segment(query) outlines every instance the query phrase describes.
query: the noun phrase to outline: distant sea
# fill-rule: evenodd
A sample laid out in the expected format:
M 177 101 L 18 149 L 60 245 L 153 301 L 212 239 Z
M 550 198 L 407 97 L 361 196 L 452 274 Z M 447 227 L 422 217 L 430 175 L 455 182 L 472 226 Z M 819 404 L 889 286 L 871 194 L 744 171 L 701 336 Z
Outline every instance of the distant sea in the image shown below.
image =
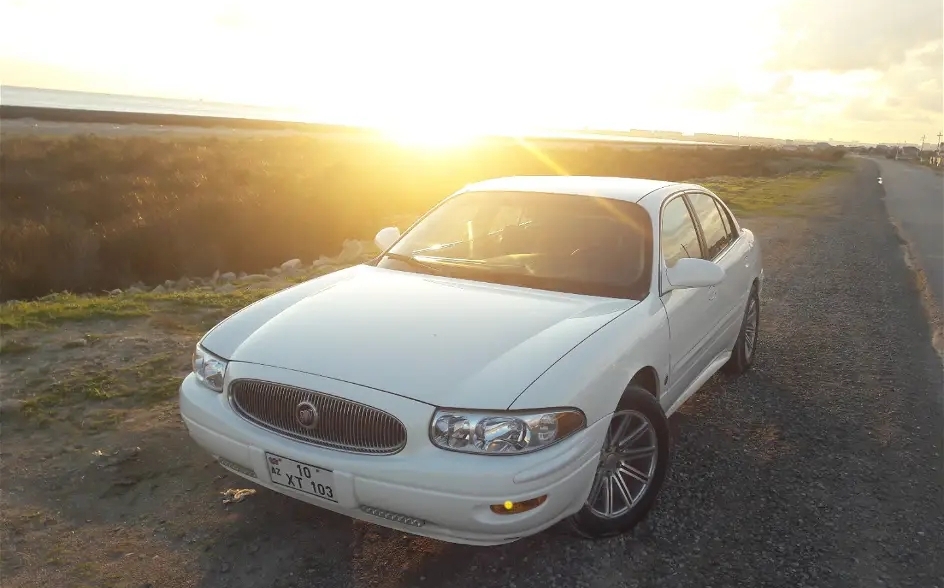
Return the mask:
M 23 106 L 116 112 L 239 118 L 343 125 L 352 123 L 314 118 L 310 115 L 292 109 L 196 100 L 151 97 L 10 86 L 0 86 L 0 105 Z M 670 145 L 719 145 L 701 141 L 640 137 L 592 132 L 554 130 L 529 133 L 529 137 L 594 141 L 661 144 Z
M 150 97 L 9 86 L 0 86 L 0 105 L 32 106 L 36 107 L 163 114 L 209 116 L 262 119 L 267 120 L 286 120 L 304 122 L 316 122 L 288 109 L 207 101 Z M 330 124 L 330 121 L 317 121 Z

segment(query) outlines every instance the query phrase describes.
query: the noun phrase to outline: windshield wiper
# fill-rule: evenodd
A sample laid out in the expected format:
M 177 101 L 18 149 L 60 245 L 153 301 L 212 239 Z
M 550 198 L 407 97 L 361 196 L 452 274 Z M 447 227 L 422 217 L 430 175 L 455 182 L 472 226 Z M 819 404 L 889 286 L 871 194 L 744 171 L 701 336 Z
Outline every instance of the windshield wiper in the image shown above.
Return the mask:
M 398 254 L 399 253 L 386 252 L 383 256 L 399 261 L 420 269 L 429 271 L 437 275 L 448 275 L 442 269 L 423 262 L 410 255 Z

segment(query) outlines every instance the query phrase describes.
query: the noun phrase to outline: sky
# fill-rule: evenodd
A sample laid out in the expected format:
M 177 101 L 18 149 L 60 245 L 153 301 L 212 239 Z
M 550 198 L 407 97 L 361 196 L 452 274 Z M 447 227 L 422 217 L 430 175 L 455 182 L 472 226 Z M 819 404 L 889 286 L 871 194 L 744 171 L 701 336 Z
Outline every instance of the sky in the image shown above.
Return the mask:
M 512 131 L 534 127 L 617 129 L 643 128 L 820 140 L 919 143 L 923 134 L 932 142 L 944 126 L 944 1 L 935 0 L 675 0 L 668 2 L 581 0 L 374 0 L 164 0 L 157 2 L 118 0 L 0 0 L 0 84 L 269 105 L 300 109 L 314 119 L 436 132 Z

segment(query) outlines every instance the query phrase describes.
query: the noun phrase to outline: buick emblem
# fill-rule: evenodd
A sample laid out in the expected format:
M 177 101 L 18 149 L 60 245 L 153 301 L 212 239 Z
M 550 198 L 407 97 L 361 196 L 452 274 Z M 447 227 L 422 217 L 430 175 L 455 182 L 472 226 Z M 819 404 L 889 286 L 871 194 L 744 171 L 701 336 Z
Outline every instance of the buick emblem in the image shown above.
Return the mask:
M 317 425 L 319 418 L 319 414 L 316 408 L 311 402 L 303 401 L 296 406 L 295 413 L 295 417 L 298 424 L 303 428 L 307 430 L 314 429 Z

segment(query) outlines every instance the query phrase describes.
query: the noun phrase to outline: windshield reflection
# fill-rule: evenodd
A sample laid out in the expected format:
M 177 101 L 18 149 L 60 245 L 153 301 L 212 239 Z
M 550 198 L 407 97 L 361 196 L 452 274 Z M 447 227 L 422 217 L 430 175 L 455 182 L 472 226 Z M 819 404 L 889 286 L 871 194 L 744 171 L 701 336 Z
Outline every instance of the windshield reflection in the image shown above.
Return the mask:
M 636 204 L 619 200 L 582 196 L 525 192 L 467 192 L 449 198 L 433 210 L 404 235 L 377 266 L 400 270 L 440 274 L 467 279 L 580 294 L 640 299 L 648 293 L 651 276 L 652 250 L 651 223 L 647 212 Z

